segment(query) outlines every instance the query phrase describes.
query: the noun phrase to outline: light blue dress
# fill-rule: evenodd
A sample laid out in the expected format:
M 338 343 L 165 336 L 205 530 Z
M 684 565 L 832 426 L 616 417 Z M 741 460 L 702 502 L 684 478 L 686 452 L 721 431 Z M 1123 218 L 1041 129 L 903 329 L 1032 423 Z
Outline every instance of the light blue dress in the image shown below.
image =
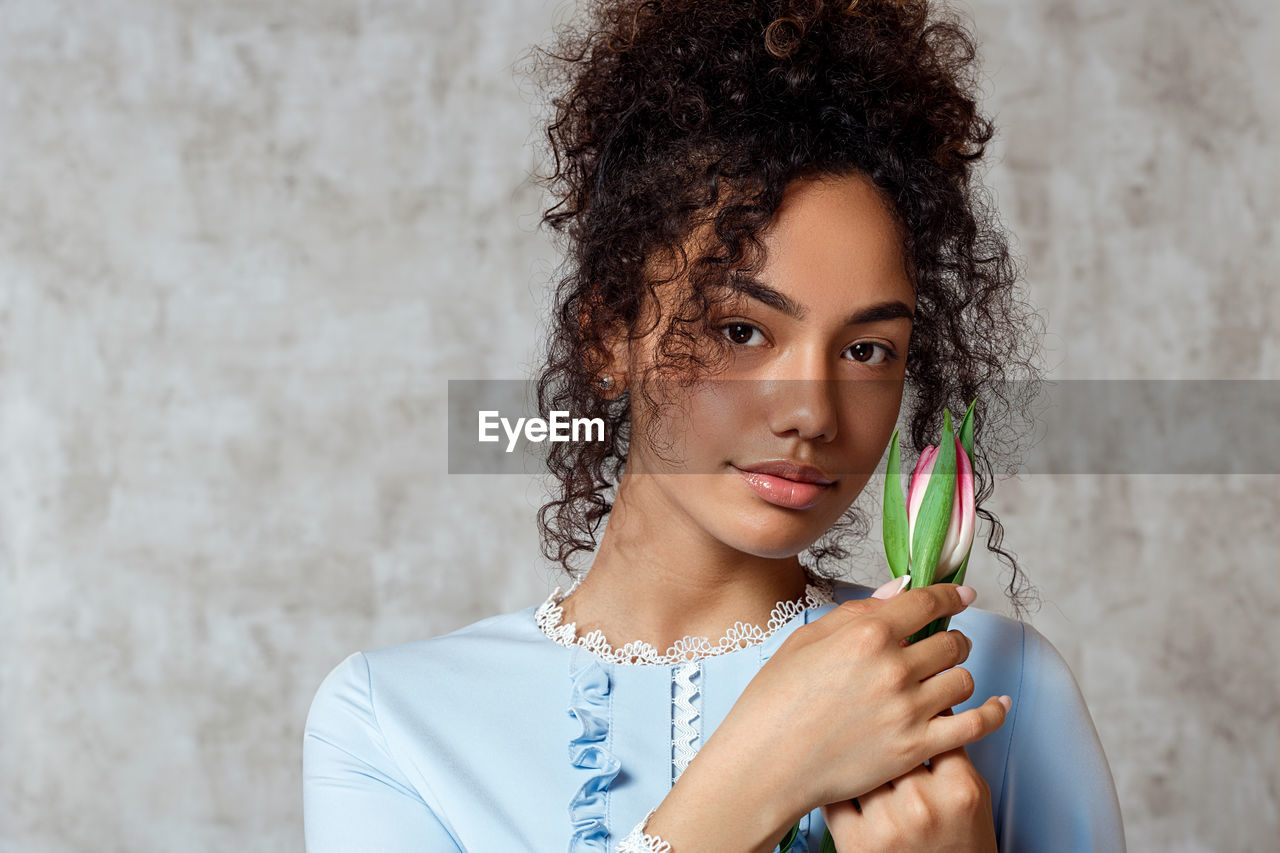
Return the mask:
M 612 853 L 662 800 L 691 757 L 725 717 L 747 684 L 791 632 L 833 610 L 841 600 L 870 596 L 869 587 L 838 583 L 810 589 L 806 602 L 798 602 L 743 647 L 679 663 L 623 663 L 585 647 L 558 623 L 560 589 L 541 605 L 487 618 L 446 635 L 348 656 L 320 684 L 307 718 L 303 747 L 305 837 L 307 853 L 520 853 Z M 1012 697 L 1012 710 L 1001 729 L 968 747 L 969 756 L 989 785 L 1001 853 L 1125 851 L 1118 799 L 1104 753 L 1077 683 L 1057 650 L 1030 625 L 972 607 L 950 621 L 973 641 L 966 667 L 977 683 L 972 699 L 954 708 L 957 713 L 1002 693 Z M 824 827 L 819 809 L 802 818 L 800 841 L 791 849 L 817 851 Z

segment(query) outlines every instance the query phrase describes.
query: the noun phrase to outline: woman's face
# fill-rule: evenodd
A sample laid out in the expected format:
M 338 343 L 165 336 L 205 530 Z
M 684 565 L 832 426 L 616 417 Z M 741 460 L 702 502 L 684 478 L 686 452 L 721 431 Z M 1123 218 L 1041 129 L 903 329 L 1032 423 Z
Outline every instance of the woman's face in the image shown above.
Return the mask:
M 896 224 L 870 180 L 860 176 L 793 182 L 763 239 L 768 259 L 759 274 L 736 285 L 733 300 L 713 316 L 715 329 L 729 344 L 725 370 L 684 390 L 669 382 L 658 385 L 655 395 L 676 405 L 651 412 L 640 393 L 632 393 L 633 430 L 626 472 L 634 477 L 628 503 L 642 502 L 646 510 L 689 533 L 755 556 L 777 558 L 798 554 L 819 538 L 847 509 L 865 485 L 888 444 L 899 412 L 915 301 Z M 631 368 L 640 368 L 652 358 L 661 325 L 629 350 Z M 804 474 L 786 468 L 788 464 L 813 467 L 826 483 L 803 483 Z M 646 441 L 646 427 L 657 416 L 658 450 Z M 675 296 L 659 290 L 664 318 L 671 316 Z

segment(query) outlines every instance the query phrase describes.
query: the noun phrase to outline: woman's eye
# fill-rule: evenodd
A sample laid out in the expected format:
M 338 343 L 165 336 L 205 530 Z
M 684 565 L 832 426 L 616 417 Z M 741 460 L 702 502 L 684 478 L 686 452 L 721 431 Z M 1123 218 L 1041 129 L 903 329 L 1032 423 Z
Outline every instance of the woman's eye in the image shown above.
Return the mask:
M 852 359 L 859 363 L 873 365 L 881 365 L 898 358 L 893 350 L 882 344 L 871 342 L 859 342 L 850 346 L 846 351 L 854 354 Z M 764 335 L 758 328 L 748 323 L 740 322 L 732 322 L 717 328 L 733 343 L 742 346 L 758 346 L 764 342 Z M 869 360 L 878 349 L 882 354 L 875 360 Z
M 859 342 L 850 346 L 847 351 L 854 353 L 854 360 L 860 363 L 877 365 L 885 363 L 896 358 L 896 354 L 885 345 L 869 342 Z M 864 359 L 861 354 L 871 355 L 876 348 L 883 352 L 883 356 L 877 361 L 869 361 Z
M 736 322 L 719 327 L 723 334 L 731 341 L 736 344 L 743 345 L 749 345 L 749 342 L 759 333 L 762 339 L 763 336 L 756 327 L 746 323 Z

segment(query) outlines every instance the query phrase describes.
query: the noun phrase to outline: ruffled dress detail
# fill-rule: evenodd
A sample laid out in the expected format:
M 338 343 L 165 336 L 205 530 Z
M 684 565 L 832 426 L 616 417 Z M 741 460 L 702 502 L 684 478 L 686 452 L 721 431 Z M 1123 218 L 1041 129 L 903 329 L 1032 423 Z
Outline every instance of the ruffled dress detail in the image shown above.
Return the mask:
M 706 637 L 683 637 L 664 653 L 640 640 L 614 649 L 599 630 L 579 638 L 575 623 L 563 624 L 562 601 L 577 588 L 580 578 L 566 594 L 558 587 L 535 612 L 536 625 L 549 638 L 572 651 L 569 667 L 571 689 L 568 713 L 581 725 L 581 732 L 569 742 L 569 762 L 583 774 L 583 781 L 571 799 L 569 813 L 572 832 L 568 853 L 610 853 L 610 833 L 607 820 L 609 786 L 621 770 L 621 762 L 610 750 L 611 700 L 611 666 L 668 666 L 672 669 L 671 720 L 671 776 L 673 785 L 700 749 L 702 738 L 702 660 L 761 644 L 806 609 L 822 606 L 833 601 L 833 585 L 828 579 L 810 576 L 803 598 L 776 603 L 766 627 L 738 622 L 714 643 Z M 661 839 L 643 831 L 656 806 L 626 835 L 613 853 L 669 853 L 671 846 Z
M 569 809 L 573 834 L 568 853 L 608 853 L 609 832 L 606 820 L 606 798 L 608 787 L 620 770 L 620 762 L 609 750 L 608 743 L 610 712 L 610 680 L 608 671 L 600 661 L 584 654 L 576 656 L 570 672 L 572 685 L 569 712 L 581 725 L 581 734 L 569 741 L 569 762 L 588 775 L 571 800 Z

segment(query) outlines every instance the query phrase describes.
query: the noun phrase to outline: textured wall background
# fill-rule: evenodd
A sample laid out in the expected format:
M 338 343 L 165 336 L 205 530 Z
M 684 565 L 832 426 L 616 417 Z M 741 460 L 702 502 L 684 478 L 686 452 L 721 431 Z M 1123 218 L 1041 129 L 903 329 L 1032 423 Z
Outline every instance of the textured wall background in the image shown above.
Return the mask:
M 96 0 L 0 1 L 0 596 L 0 851 L 301 850 L 300 741 L 306 710 L 319 680 L 349 652 L 429 636 L 541 600 L 559 578 L 536 554 L 537 480 L 445 475 L 446 380 L 527 375 L 555 254 L 535 226 L 542 198 L 529 184 L 536 106 L 510 67 L 569 8 L 546 0 L 362 0 Z M 989 180 L 1026 261 L 1031 295 L 1049 322 L 1053 378 L 1280 379 L 1277 222 L 1280 217 L 1280 15 L 1268 0 L 1137 0 L 1128 3 L 984 0 L 968 6 L 985 49 L 989 102 L 1002 127 Z M 999 484 L 993 505 L 1045 605 L 1031 620 L 1065 653 L 1088 697 L 1119 786 L 1133 851 L 1270 851 L 1280 827 L 1280 695 L 1276 683 L 1280 491 L 1273 477 L 1031 475 Z M 978 545 L 970 575 L 983 591 L 978 605 L 1004 612 L 999 565 Z M 850 577 L 876 577 L 875 548 Z

